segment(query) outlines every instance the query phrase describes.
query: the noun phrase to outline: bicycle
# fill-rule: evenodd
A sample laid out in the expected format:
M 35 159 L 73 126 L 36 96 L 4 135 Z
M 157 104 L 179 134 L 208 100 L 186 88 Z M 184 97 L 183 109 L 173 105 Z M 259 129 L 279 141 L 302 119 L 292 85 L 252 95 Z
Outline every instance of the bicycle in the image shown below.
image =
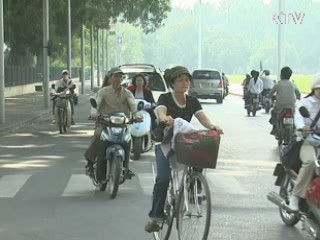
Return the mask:
M 189 162 L 185 157 L 185 154 L 181 154 L 180 159 L 177 157 L 177 161 L 181 163 L 183 162 L 189 164 L 184 166 L 181 178 L 179 176 L 179 170 L 175 169 L 171 166 L 171 176 L 167 193 L 167 197 L 164 208 L 165 219 L 159 224 L 160 228 L 159 232 L 153 232 L 153 236 L 155 240 L 168 240 L 173 226 L 174 218 L 176 218 L 176 226 L 178 233 L 179 240 L 189 240 L 193 239 L 198 240 L 204 240 L 208 239 L 211 219 L 211 196 L 207 180 L 200 169 L 192 166 L 193 164 Z M 208 166 L 203 165 L 205 169 L 206 167 L 215 168 L 215 164 Z M 217 152 L 214 157 L 216 162 Z M 220 141 L 220 137 L 218 134 L 218 141 Z
M 56 92 L 53 96 L 55 97 L 52 99 L 56 101 L 55 110 L 56 119 L 56 123 L 58 126 L 60 134 L 67 131 L 67 126 L 70 126 L 71 124 L 71 107 L 69 103 L 69 99 L 73 96 L 68 90 L 67 92 L 57 93 Z

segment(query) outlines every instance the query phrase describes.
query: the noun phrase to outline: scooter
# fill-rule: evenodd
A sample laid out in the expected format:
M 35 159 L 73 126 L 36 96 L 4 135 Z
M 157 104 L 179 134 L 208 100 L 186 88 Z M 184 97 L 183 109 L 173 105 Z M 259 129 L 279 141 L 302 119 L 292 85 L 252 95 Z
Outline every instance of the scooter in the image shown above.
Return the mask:
M 137 114 L 143 117 L 143 122 L 136 122 L 132 124 L 130 132 L 131 133 L 132 141 L 132 145 L 133 159 L 136 160 L 140 159 L 142 153 L 146 152 L 152 149 L 153 145 L 153 141 L 151 141 L 151 125 L 152 127 L 150 114 L 145 110 L 153 108 L 152 104 L 142 99 L 136 99 L 137 105 L 137 110 L 138 110 Z
M 249 99 L 249 103 L 247 107 L 246 108 L 248 117 L 249 115 L 250 117 L 250 113 L 252 113 L 252 116 L 256 116 L 256 112 L 260 109 L 259 106 L 259 94 L 250 94 Z
M 275 168 L 273 175 L 277 177 L 275 184 L 276 186 L 280 187 L 279 194 L 273 191 L 268 193 L 267 197 L 269 201 L 275 204 L 279 207 L 280 216 L 282 220 L 286 225 L 291 226 L 295 226 L 300 220 L 302 223 L 303 229 L 311 235 L 315 239 L 320 239 L 320 167 L 319 160 L 315 160 L 315 166 L 314 177 L 308 187 L 306 199 L 300 199 L 299 207 L 299 211 L 292 211 L 289 207 L 289 197 L 295 185 L 297 177 L 297 171 L 284 165 L 284 163 L 278 163 Z M 315 129 L 314 127 L 319 119 L 320 115 L 320 113 L 318 118 L 314 119 L 312 125 L 311 123 L 312 134 L 317 134 L 319 131 L 319 129 Z M 301 107 L 299 111 L 303 117 L 310 118 L 310 115 L 305 107 Z
M 268 97 L 269 93 L 270 93 L 271 89 L 267 89 L 266 91 L 265 89 L 262 95 L 262 106 L 265 110 L 265 113 L 269 113 L 269 112 L 272 107 L 272 98 Z
M 133 118 L 129 118 L 123 113 L 119 112 L 106 115 L 99 116 L 97 120 L 100 123 L 105 126 L 100 135 L 100 142 L 98 148 L 98 161 L 95 162 L 93 166 L 93 174 L 88 176 L 92 179 L 94 186 L 99 187 L 100 191 L 104 191 L 107 190 L 111 198 L 115 198 L 117 194 L 120 184 L 123 184 L 128 177 L 128 173 L 129 169 L 124 166 L 124 162 L 127 154 L 131 154 L 129 152 L 131 141 L 131 136 L 129 128 L 129 125 L 142 120 L 140 116 L 135 113 Z M 102 183 L 98 181 L 96 174 L 99 168 L 106 168 L 106 181 L 102 182 Z M 98 107 L 95 99 L 91 98 L 90 102 L 93 108 Z

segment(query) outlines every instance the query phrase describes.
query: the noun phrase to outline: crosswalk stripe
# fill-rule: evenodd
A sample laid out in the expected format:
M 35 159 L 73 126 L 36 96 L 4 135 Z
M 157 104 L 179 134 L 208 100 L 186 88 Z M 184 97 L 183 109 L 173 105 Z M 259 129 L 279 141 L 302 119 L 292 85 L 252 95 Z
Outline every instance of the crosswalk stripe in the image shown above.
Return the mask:
M 150 195 L 151 197 L 153 190 L 154 185 L 154 181 L 153 174 L 151 173 L 141 173 L 139 174 L 138 175 L 139 183 L 142 189 L 144 194 L 146 195 Z
M 81 196 L 93 196 L 94 194 L 95 187 L 93 185 L 91 180 L 86 175 L 82 174 L 73 174 L 69 180 L 67 185 L 62 195 L 62 197 Z
M 241 183 L 234 177 L 223 173 L 215 172 L 207 172 L 206 174 L 206 178 L 208 182 L 210 189 L 211 193 L 221 193 L 238 194 L 236 195 L 243 194 L 249 194 L 249 192 L 243 188 Z
M 31 176 L 32 175 L 24 174 L 18 174 L 14 175 L 6 175 L 1 178 L 0 179 L 0 198 L 10 198 L 14 197 L 17 193 L 23 186 Z

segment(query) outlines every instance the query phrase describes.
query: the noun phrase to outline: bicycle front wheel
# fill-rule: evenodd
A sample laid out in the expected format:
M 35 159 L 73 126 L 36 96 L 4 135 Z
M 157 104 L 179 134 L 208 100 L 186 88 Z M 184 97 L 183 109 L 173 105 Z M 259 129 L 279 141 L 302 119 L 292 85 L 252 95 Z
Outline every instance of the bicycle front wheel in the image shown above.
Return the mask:
M 208 184 L 205 178 L 201 173 L 197 172 L 193 172 L 191 175 L 187 175 L 184 183 L 183 188 L 180 193 L 178 205 L 177 227 L 178 231 L 179 240 L 207 240 L 209 233 L 211 218 L 211 200 L 209 188 Z

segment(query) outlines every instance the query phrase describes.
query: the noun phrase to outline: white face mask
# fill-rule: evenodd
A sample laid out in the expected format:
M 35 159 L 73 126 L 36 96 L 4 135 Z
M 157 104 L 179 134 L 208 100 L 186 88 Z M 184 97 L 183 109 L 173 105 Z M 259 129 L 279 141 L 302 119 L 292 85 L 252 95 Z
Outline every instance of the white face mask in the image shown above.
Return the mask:
M 64 80 L 68 80 L 68 76 L 66 75 L 64 76 L 63 77 Z

